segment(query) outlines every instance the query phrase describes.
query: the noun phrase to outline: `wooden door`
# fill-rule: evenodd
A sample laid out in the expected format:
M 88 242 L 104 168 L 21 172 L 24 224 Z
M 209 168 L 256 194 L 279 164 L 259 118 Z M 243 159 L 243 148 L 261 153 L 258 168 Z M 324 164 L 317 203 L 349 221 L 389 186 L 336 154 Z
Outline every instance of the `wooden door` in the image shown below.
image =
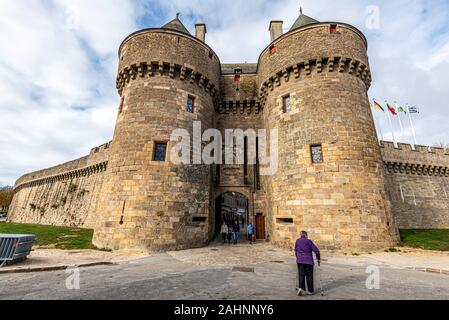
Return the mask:
M 256 219 L 256 237 L 257 239 L 262 240 L 266 238 L 265 231 L 265 216 L 264 218 L 263 214 L 257 214 Z

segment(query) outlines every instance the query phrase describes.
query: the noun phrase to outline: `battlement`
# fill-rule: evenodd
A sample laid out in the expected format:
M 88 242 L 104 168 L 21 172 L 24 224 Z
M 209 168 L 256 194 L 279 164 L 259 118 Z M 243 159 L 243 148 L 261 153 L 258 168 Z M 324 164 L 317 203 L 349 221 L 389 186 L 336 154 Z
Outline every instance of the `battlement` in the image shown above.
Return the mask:
M 414 150 L 411 144 L 400 144 L 396 147 L 393 142 L 381 141 L 381 151 L 384 164 L 389 171 L 401 171 L 414 174 L 414 173 L 428 175 L 426 174 L 434 175 L 438 174 L 445 175 L 449 172 L 449 150 L 447 149 L 436 147 L 429 147 L 417 144 Z
M 42 182 L 43 183 L 56 179 L 69 178 L 78 174 L 87 174 L 105 169 L 109 155 L 109 149 L 111 142 L 92 149 L 89 155 L 52 167 L 34 172 L 26 174 L 19 178 L 16 182 L 14 187 L 15 191 L 27 186 Z

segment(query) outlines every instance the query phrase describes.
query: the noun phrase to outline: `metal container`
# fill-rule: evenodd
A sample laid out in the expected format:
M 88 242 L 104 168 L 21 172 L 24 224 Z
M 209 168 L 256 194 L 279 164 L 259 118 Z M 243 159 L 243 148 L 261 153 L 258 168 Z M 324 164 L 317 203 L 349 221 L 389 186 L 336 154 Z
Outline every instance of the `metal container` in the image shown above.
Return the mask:
M 25 260 L 30 253 L 33 245 L 35 242 L 35 235 L 22 235 L 4 234 L 0 234 L 0 267 L 6 264 L 13 264 Z

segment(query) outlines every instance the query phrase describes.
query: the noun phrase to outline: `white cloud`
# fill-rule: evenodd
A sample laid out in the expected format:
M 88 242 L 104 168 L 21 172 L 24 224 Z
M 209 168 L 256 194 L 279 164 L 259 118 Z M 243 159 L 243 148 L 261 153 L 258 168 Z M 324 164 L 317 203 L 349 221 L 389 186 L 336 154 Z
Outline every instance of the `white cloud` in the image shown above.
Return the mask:
M 122 40 L 130 33 L 138 29 L 138 21 L 145 15 L 144 26 L 153 27 L 174 17 L 176 12 L 181 12 L 183 21 L 192 33 L 195 22 L 205 22 L 208 26 L 207 42 L 218 54 L 222 62 L 256 62 L 261 51 L 269 44 L 269 20 L 282 19 L 286 29 L 292 25 L 299 13 L 298 2 L 294 0 L 276 1 L 204 0 L 153 0 L 149 2 L 141 0 L 52 0 L 0 1 L 0 117 L 1 123 L 0 148 L 0 184 L 13 183 L 21 174 L 57 164 L 84 155 L 93 147 L 109 140 L 112 136 L 118 104 L 118 96 L 115 89 L 115 76 L 117 65 L 117 50 Z M 331 2 L 323 0 L 302 0 L 304 13 L 322 21 L 340 21 L 350 23 L 361 29 L 368 38 L 373 81 L 370 96 L 380 100 L 397 101 L 402 104 L 409 103 L 420 107 L 421 111 L 415 122 L 419 143 L 449 142 L 449 109 L 444 105 L 449 99 L 447 75 L 449 70 L 449 2 L 442 0 L 428 1 L 344 0 Z M 367 5 L 380 6 L 380 30 L 368 30 L 365 26 Z M 385 137 L 389 137 L 389 124 L 381 114 L 375 113 Z M 404 141 L 412 142 L 410 126 L 404 117 Z M 397 122 L 394 130 L 400 134 Z

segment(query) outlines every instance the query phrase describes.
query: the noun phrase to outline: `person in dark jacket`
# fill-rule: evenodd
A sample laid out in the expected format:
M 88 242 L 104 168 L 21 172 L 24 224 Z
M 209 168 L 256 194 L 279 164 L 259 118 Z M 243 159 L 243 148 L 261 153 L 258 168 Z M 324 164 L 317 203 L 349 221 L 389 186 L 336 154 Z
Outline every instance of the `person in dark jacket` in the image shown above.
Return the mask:
M 238 242 L 240 229 L 238 221 L 235 221 L 232 231 L 233 231 L 233 236 L 234 244 L 237 244 Z
M 228 226 L 228 230 L 227 235 L 228 244 L 231 245 L 232 235 L 232 227 Z
M 314 283 L 313 279 L 314 267 L 313 253 L 315 253 L 318 264 L 319 266 L 321 262 L 320 252 L 316 245 L 312 241 L 308 239 L 308 235 L 306 231 L 301 231 L 301 236 L 296 242 L 295 247 L 295 251 L 298 268 L 299 280 L 299 285 L 298 296 L 303 296 L 307 294 L 306 287 L 306 281 L 309 296 L 314 294 Z

